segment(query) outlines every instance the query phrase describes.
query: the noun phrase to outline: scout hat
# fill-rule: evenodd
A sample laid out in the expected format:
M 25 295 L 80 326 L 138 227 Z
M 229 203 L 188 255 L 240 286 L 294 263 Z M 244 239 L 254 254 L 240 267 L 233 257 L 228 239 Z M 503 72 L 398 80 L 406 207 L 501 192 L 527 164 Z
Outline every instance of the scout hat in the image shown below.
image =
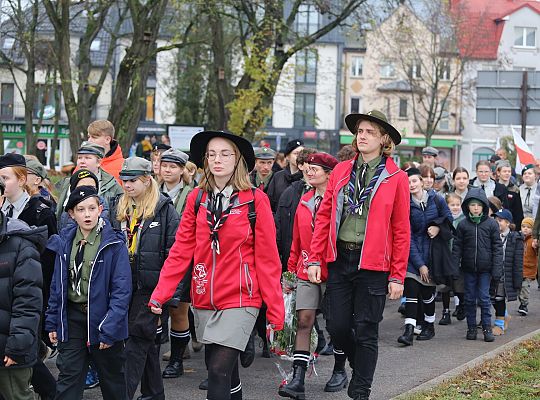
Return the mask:
M 87 141 L 83 141 L 77 153 L 78 154 L 89 154 L 97 156 L 99 158 L 104 158 L 105 153 L 105 149 L 101 146 L 97 144 Z
M 152 151 L 157 152 L 163 152 L 172 148 L 168 145 L 163 143 L 158 143 L 153 145 Z
M 99 183 L 98 179 L 95 174 L 94 175 L 91 171 L 84 169 L 80 169 L 73 174 L 70 179 L 70 191 L 73 192 L 77 186 L 80 180 L 81 180 L 85 178 L 90 178 L 94 180 L 96 185 L 97 186 L 94 187 L 99 188 Z
M 42 179 L 46 179 L 47 177 L 47 173 L 44 167 L 40 162 L 33 158 L 26 158 L 25 156 L 26 162 L 26 167 L 28 171 L 34 174 Z
M 435 167 L 434 170 L 435 175 L 434 179 L 437 181 L 443 180 L 445 177 L 446 172 L 444 168 L 442 167 Z
M 431 146 L 427 146 L 422 149 L 422 155 L 429 155 L 435 157 L 437 157 L 439 153 L 439 151 L 435 148 Z
M 409 177 L 416 175 L 420 176 L 421 178 L 421 172 L 418 168 L 412 167 L 405 171 Z
M 276 152 L 270 148 L 268 147 L 256 147 L 258 148 L 254 148 L 254 152 L 255 156 L 256 159 L 271 160 L 272 160 L 276 158 Z
M 388 121 L 385 115 L 381 112 L 377 110 L 372 110 L 365 114 L 358 113 L 350 114 L 345 117 L 345 122 L 348 128 L 354 136 L 357 132 L 355 130 L 358 121 L 365 120 L 376 123 L 382 126 L 389 135 L 396 146 L 401 142 L 401 136 L 398 130 L 391 125 Z
M 338 160 L 334 157 L 329 154 L 322 152 L 318 152 L 308 156 L 307 163 L 311 165 L 317 165 L 321 167 L 326 171 L 332 170 L 338 164 Z
M 296 149 L 297 148 L 301 146 L 304 146 L 304 142 L 300 139 L 295 139 L 288 142 L 285 149 L 284 154 L 286 156 Z
M 66 204 L 65 209 L 66 213 L 69 210 L 73 209 L 76 205 L 80 203 L 86 199 L 92 197 L 99 197 L 96 188 L 89 186 L 80 186 L 75 189 L 70 195 Z
M 125 159 L 119 174 L 119 178 L 124 181 L 131 180 L 141 176 L 151 175 L 152 171 L 152 166 L 151 162 L 143 158 L 137 157 L 130 157 Z
M 24 157 L 22 155 L 14 153 L 8 153 L 0 157 L 0 169 L 8 167 L 26 167 L 26 161 Z
M 241 155 L 245 161 L 248 171 L 253 171 L 255 164 L 255 157 L 253 147 L 249 141 L 242 137 L 226 131 L 202 131 L 193 136 L 190 143 L 190 159 L 198 166 L 196 167 L 204 168 L 204 161 L 208 143 L 212 139 L 216 137 L 221 137 L 230 140 L 239 148 Z
M 162 162 L 170 162 L 178 164 L 182 166 L 185 166 L 189 158 L 187 154 L 179 150 L 170 148 L 162 153 L 160 160 Z

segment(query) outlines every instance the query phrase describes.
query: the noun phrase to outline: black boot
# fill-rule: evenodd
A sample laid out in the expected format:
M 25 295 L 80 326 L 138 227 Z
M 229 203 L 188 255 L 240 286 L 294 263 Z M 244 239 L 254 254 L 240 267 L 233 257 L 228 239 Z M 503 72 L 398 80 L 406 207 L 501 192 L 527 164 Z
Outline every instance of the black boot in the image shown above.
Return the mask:
M 493 334 L 491 326 L 484 326 L 483 329 L 484 341 L 487 342 L 492 342 L 496 339 L 495 338 Z
M 202 390 L 207 391 L 208 389 L 208 378 L 204 379 L 199 385 L 199 389 Z
M 428 340 L 432 339 L 435 335 L 434 327 L 434 323 L 431 323 L 425 322 L 422 329 L 421 333 L 417 336 L 417 340 Z
M 266 340 L 263 344 L 262 357 L 265 358 L 271 358 L 270 352 L 269 350 L 267 341 Z
M 289 383 L 285 385 L 280 387 L 278 393 L 281 397 L 285 397 L 294 399 L 299 400 L 305 400 L 305 387 L 304 385 L 305 375 L 307 368 L 303 366 L 299 365 L 293 365 L 294 372 L 293 373 L 293 377 Z
M 476 340 L 477 338 L 477 328 L 475 327 L 469 327 L 467 331 L 466 338 L 468 340 Z
M 252 331 L 252 332 L 249 339 L 245 349 L 244 351 L 240 353 L 240 360 L 242 367 L 246 368 L 248 367 L 253 363 L 255 355 L 255 346 L 254 342 L 255 338 L 255 331 Z
M 326 384 L 324 390 L 326 392 L 337 392 L 347 387 L 348 382 L 348 378 L 345 370 L 338 371 L 334 370 L 330 379 Z
M 371 391 L 369 391 L 358 394 L 355 398 L 354 396 L 354 400 L 369 400 L 370 392 Z
M 407 346 L 413 345 L 414 333 L 414 325 L 410 324 L 406 324 L 405 327 L 404 333 L 397 340 L 398 342 L 403 344 Z
M 439 325 L 450 325 L 451 323 L 451 318 L 449 310 L 444 310 L 443 313 L 441 320 L 439 321 Z
M 168 364 L 165 368 L 161 376 L 165 379 L 173 378 L 177 378 L 182 375 L 183 375 L 184 371 L 183 366 L 183 362 L 182 358 L 178 359 L 171 359 Z
M 458 321 L 461 321 L 465 319 L 466 318 L 465 309 L 464 305 L 461 305 L 461 304 L 456 307 L 456 317 Z

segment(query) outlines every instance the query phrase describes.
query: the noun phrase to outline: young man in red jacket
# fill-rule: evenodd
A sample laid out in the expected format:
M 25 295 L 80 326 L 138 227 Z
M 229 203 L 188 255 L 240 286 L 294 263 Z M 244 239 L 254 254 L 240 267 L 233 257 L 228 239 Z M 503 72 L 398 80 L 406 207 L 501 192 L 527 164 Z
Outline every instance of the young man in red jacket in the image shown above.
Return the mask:
M 122 150 L 118 143 L 114 138 L 115 134 L 115 129 L 112 123 L 107 120 L 97 120 L 91 123 L 90 123 L 87 129 L 88 135 L 88 141 L 99 145 L 103 147 L 105 151 L 105 155 L 101 162 L 101 168 L 111 175 L 115 177 L 119 184 L 123 183 L 119 180 L 119 174 L 123 164 L 124 158 L 122 154 Z
M 335 345 L 345 352 L 354 371 L 347 394 L 355 400 L 365 400 L 369 398 L 378 355 L 378 326 L 383 317 L 386 295 L 391 299 L 397 299 L 402 296 L 410 245 L 410 227 L 409 218 L 410 200 L 407 175 L 397 167 L 391 157 L 392 151 L 401 140 L 399 132 L 387 122 L 385 115 L 379 111 L 374 110 L 364 114 L 349 114 L 344 121 L 354 136 L 352 146 L 358 154 L 354 159 L 342 162 L 336 166 L 329 179 L 327 190 L 317 215 L 309 257 L 308 275 L 311 282 L 321 283 L 321 262 L 328 262 L 327 298 L 327 326 Z

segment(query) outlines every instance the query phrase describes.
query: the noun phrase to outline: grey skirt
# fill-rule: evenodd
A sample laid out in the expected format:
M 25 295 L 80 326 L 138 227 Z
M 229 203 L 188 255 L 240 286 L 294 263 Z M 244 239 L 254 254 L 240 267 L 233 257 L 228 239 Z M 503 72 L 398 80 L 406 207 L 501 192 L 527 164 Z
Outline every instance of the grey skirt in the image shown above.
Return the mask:
M 322 301 L 326 287 L 326 283 L 316 284 L 309 281 L 298 279 L 297 283 L 296 294 L 296 310 L 315 310 L 320 309 Z
M 194 315 L 194 323 L 197 337 L 199 341 L 204 344 L 217 344 L 244 351 L 254 326 L 260 309 L 253 307 L 234 308 L 222 310 L 212 310 L 200 309 L 192 307 Z

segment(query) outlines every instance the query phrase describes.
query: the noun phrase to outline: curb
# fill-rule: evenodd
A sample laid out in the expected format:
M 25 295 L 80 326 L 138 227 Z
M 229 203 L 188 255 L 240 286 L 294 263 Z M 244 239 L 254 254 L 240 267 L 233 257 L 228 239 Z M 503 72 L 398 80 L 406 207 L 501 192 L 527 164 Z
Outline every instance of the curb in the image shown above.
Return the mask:
M 431 389 L 436 386 L 461 374 L 467 370 L 471 369 L 486 361 L 494 358 L 500 354 L 517 346 L 521 343 L 535 336 L 540 335 L 540 329 L 538 329 L 525 335 L 517 338 L 468 362 L 419 385 L 390 399 L 391 400 L 399 400 L 406 396 Z

